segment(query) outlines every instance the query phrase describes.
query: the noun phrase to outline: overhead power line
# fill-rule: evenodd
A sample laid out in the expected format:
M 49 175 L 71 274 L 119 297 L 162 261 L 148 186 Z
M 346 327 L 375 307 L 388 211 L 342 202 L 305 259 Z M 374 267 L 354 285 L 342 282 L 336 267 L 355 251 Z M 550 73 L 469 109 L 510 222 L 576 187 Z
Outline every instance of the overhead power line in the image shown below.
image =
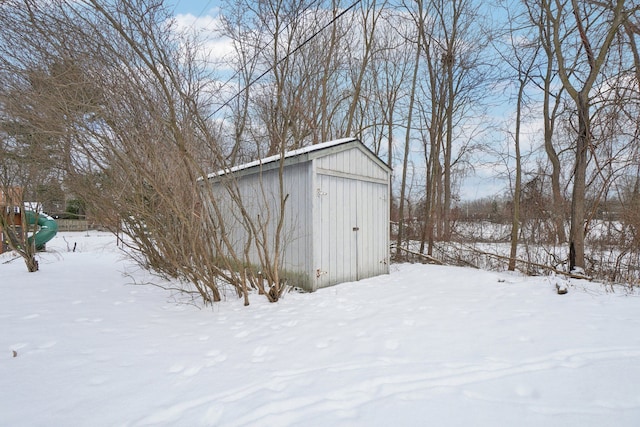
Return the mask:
M 221 85 L 220 89 L 221 89 L 228 85 L 232 81 L 240 74 L 240 70 L 236 70 L 231 77 L 230 77 Z M 302 15 L 308 11 L 311 7 L 314 4 L 310 2 L 302 11 L 297 13 L 294 19 L 298 19 L 298 16 Z M 262 49 L 260 49 L 246 62 L 251 63 L 261 53 Z M 282 30 L 286 30 L 293 21 L 294 20 L 289 20 Z M 274 37 L 265 47 L 265 48 L 275 41 L 275 35 Z M 235 97 L 239 96 L 237 93 Z M 227 101 L 230 102 L 231 100 Z
M 312 40 L 316 37 L 323 31 L 335 23 L 335 22 L 361 2 L 361 0 L 357 0 L 337 15 L 329 22 L 315 32 L 294 49 L 261 74 L 251 81 L 244 87 L 234 95 L 226 101 L 210 115 L 213 116 L 228 105 L 246 91 L 253 85 L 274 69 L 276 67 L 288 59 Z

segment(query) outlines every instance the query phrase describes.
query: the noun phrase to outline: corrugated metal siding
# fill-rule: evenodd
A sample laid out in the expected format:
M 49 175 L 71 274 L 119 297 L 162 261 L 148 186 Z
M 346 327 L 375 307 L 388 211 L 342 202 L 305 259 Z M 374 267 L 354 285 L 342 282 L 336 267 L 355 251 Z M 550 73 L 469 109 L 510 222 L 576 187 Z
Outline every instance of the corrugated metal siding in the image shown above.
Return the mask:
M 374 276 L 389 273 L 389 222 L 388 185 L 371 182 L 359 181 L 360 186 L 358 198 L 361 208 L 358 212 L 359 228 L 358 236 L 359 248 L 359 278 Z
M 389 187 L 390 171 L 365 148 L 352 144 L 347 147 L 332 147 L 325 152 L 317 152 L 308 162 L 301 156 L 298 163 L 289 158 L 284 175 L 284 192 L 290 195 L 286 205 L 284 233 L 285 247 L 283 261 L 284 275 L 290 279 L 289 284 L 312 290 L 347 281 L 353 281 L 381 274 L 388 273 L 389 241 Z M 249 215 L 255 220 L 259 217 L 271 239 L 269 246 L 273 247 L 280 196 L 277 169 L 269 169 L 259 174 L 244 169 L 238 179 L 238 186 Z M 248 236 L 237 209 L 227 203 L 226 209 L 228 234 L 240 251 Z M 220 184 L 216 184 L 214 179 L 213 184 L 221 199 L 225 198 Z M 256 248 L 250 252 L 253 264 L 259 264 Z
M 309 281 L 313 269 L 312 260 L 312 241 L 313 237 L 312 230 L 311 195 L 310 191 L 311 185 L 311 162 L 288 166 L 285 170 L 284 179 L 284 188 L 289 197 L 286 204 L 285 229 L 286 230 L 285 245 L 284 269 L 288 272 L 294 272 L 304 276 L 304 282 L 298 277 L 290 277 L 289 284 L 309 289 L 311 285 Z
M 282 267 L 285 271 L 299 273 L 291 276 L 290 284 L 309 288 L 308 278 L 312 269 L 312 227 L 312 221 L 309 189 L 311 185 L 310 162 L 287 166 L 283 175 L 284 195 L 289 194 L 285 207 L 285 220 L 282 233 L 283 238 Z M 279 172 L 276 168 L 265 172 L 242 176 L 236 181 L 245 209 L 254 222 L 264 228 L 268 238 L 269 252 L 274 253 L 276 228 L 280 209 Z M 249 234 L 239 215 L 239 209 L 228 198 L 222 185 L 213 183 L 214 187 L 220 195 L 218 200 L 228 218 L 225 222 L 229 239 L 233 242 L 237 252 L 241 254 L 243 245 L 247 241 Z M 251 247 L 249 258 L 253 264 L 259 265 L 258 251 L 254 242 Z M 300 280 L 300 273 L 305 276 L 304 283 L 292 283 Z
M 330 154 L 326 156 L 316 159 L 316 167 L 320 172 L 322 169 L 349 174 L 355 176 L 366 177 L 383 181 L 388 180 L 389 175 L 388 171 L 383 168 L 374 161 L 364 152 L 356 147 L 348 150 Z
M 317 287 L 323 287 L 342 282 L 357 280 L 356 251 L 356 242 L 352 228 L 356 226 L 356 216 L 357 202 L 354 196 L 357 181 L 328 175 L 318 175 L 319 190 L 318 194 L 319 200 L 319 218 L 317 230 L 318 236 L 316 249 L 318 262 Z
M 316 159 L 315 168 L 316 172 L 317 198 L 315 211 L 316 255 L 317 270 L 315 287 L 320 288 L 347 281 L 353 281 L 382 274 L 388 273 L 389 251 L 389 171 L 378 164 L 360 150 L 356 148 Z

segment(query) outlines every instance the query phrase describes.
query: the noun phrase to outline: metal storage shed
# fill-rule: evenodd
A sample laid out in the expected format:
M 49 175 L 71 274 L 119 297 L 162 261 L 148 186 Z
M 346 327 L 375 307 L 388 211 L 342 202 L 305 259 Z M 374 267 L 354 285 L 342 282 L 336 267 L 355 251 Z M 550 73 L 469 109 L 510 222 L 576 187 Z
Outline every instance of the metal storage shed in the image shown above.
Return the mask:
M 208 179 L 219 205 L 224 208 L 226 234 L 242 253 L 242 247 L 251 237 L 222 183 L 226 179 L 232 179 L 248 215 L 262 224 L 267 233 L 275 233 L 281 197 L 287 196 L 285 207 L 280 272 L 289 284 L 311 291 L 343 282 L 359 280 L 389 272 L 389 220 L 390 202 L 389 198 L 391 169 L 356 138 L 348 138 L 323 143 L 285 153 L 281 194 L 279 172 L 281 155 L 277 155 L 209 175 Z M 253 248 L 250 252 L 251 263 L 259 265 L 257 251 Z

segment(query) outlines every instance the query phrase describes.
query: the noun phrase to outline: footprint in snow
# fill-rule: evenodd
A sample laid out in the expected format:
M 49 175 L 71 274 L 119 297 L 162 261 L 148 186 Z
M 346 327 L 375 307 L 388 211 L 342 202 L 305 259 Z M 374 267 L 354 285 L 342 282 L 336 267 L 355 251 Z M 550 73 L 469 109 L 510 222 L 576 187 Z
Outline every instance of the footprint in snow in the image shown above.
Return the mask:
M 399 342 L 395 340 L 386 340 L 384 344 L 386 349 L 390 350 L 394 350 L 398 349 L 399 345 Z
M 202 366 L 194 366 L 184 370 L 183 375 L 187 377 L 191 377 L 194 376 L 199 373 L 202 368 Z
M 253 356 L 252 361 L 253 363 L 257 363 L 264 362 L 266 358 L 262 357 L 266 355 L 269 350 L 269 346 L 257 346 L 253 352 Z
M 168 371 L 170 373 L 179 373 L 184 370 L 184 366 L 179 364 L 175 364 L 171 366 Z
M 324 339 L 317 342 L 316 344 L 316 348 L 320 349 L 329 347 L 337 340 L 334 338 L 327 338 L 329 339 Z
M 534 388 L 530 386 L 521 384 L 515 388 L 515 394 L 520 397 L 527 398 L 538 398 L 540 397 L 538 391 Z
M 80 318 L 76 318 L 74 321 L 78 323 L 98 323 L 103 321 L 103 319 L 101 318 L 90 318 L 82 317 Z
M 99 377 L 94 377 L 89 380 L 89 385 L 95 386 L 104 384 L 105 383 L 108 381 L 108 377 L 104 376 L 97 376 Z
M 23 320 L 27 320 L 34 319 L 40 316 L 39 314 L 30 314 L 32 315 L 28 315 L 21 318 Z
M 38 346 L 39 349 L 47 349 L 52 347 L 56 345 L 58 343 L 55 341 L 48 341 Z
M 269 348 L 268 346 L 259 346 L 254 350 L 253 354 L 254 356 L 259 357 L 263 356 L 268 352 Z
M 209 358 L 204 366 L 208 368 L 215 365 L 219 363 L 223 362 L 227 359 L 227 355 L 223 353 L 219 350 L 213 350 L 209 352 L 205 355 Z

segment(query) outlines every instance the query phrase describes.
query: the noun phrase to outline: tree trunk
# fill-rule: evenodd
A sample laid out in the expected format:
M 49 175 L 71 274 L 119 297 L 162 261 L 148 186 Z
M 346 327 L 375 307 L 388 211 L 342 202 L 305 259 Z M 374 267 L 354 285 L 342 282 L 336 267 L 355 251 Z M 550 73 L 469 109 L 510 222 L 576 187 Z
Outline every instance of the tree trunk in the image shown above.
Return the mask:
M 451 235 L 451 220 L 450 216 L 451 206 L 451 187 L 453 138 L 453 116 L 455 97 L 453 81 L 453 70 L 455 58 L 452 46 L 447 53 L 448 57 L 447 66 L 447 92 L 448 98 L 446 110 L 446 135 L 444 151 L 443 171 L 444 173 L 443 188 L 444 192 L 443 197 L 443 210 L 442 214 L 443 228 L 443 239 L 449 242 Z M 452 38 L 452 45 L 454 40 Z
M 585 203 L 586 183 L 587 153 L 590 141 L 589 128 L 589 107 L 588 96 L 581 92 L 578 97 L 577 101 L 578 113 L 578 133 L 576 143 L 576 157 L 573 188 L 571 206 L 571 219 L 569 243 L 569 270 L 573 271 L 576 267 L 585 268 L 584 257 L 584 237 Z
M 26 266 L 27 266 L 28 272 L 35 272 L 39 270 L 39 264 L 34 254 L 29 256 L 25 256 L 24 258 Z
M 401 186 L 398 214 L 398 232 L 396 244 L 398 249 L 401 247 L 404 230 L 404 209 L 407 175 L 408 157 L 409 157 L 411 133 L 411 124 L 414 105 L 418 73 L 419 70 L 420 56 L 421 31 L 418 31 L 414 69 L 412 80 L 411 90 L 408 110 L 403 161 L 403 166 Z M 420 11 L 420 20 L 419 25 L 422 26 L 422 11 Z
M 571 0 L 570 11 L 564 11 L 572 14 L 575 19 L 575 28 L 580 37 L 580 41 L 589 69 L 582 87 L 578 90 L 572 83 L 569 77 L 570 73 L 578 72 L 571 66 L 566 64 L 563 48 L 566 39 L 561 32 L 565 21 L 562 8 L 553 10 L 548 1 L 543 1 L 542 6 L 551 30 L 555 57 L 557 61 L 557 72 L 563 86 L 567 91 L 575 103 L 578 117 L 578 129 L 576 137 L 576 145 L 571 208 L 571 218 L 569 242 L 569 267 L 570 271 L 579 267 L 585 269 L 584 258 L 586 173 L 591 134 L 589 110 L 591 101 L 589 94 L 604 64 L 611 46 L 621 25 L 628 21 L 628 16 L 625 10 L 625 0 L 618 0 L 613 4 L 609 5 L 612 16 L 604 38 L 600 37 L 601 43 L 599 49 L 595 52 L 587 33 L 591 27 L 583 25 L 591 20 L 581 16 L 581 9 L 577 0 Z M 564 49 L 570 51 L 574 46 Z
M 547 52 L 547 69 L 544 84 L 543 118 L 544 122 L 544 143 L 545 151 L 552 167 L 551 175 L 552 197 L 553 203 L 552 210 L 553 220 L 555 225 L 557 240 L 558 243 L 563 243 L 567 241 L 564 224 L 564 196 L 563 198 L 560 182 L 560 176 L 561 164 L 557 153 L 553 144 L 553 140 L 555 117 L 556 111 L 559 104 L 556 99 L 555 107 L 551 110 L 551 80 L 554 72 L 553 67 L 552 53 L 547 42 L 545 42 L 545 49 Z
M 515 187 L 514 186 L 513 201 L 512 224 L 511 230 L 510 253 L 508 268 L 509 271 L 514 271 L 516 266 L 518 239 L 519 232 L 520 212 L 521 177 L 522 173 L 520 147 L 520 137 L 521 115 L 523 94 L 526 82 L 521 79 L 518 93 L 516 114 L 515 145 L 516 166 Z
M 373 54 L 373 48 L 375 41 L 376 25 L 381 9 L 376 9 L 376 1 L 374 0 L 364 12 L 362 22 L 364 26 L 365 37 L 364 44 L 364 50 L 363 55 L 355 84 L 353 86 L 353 94 L 347 115 L 347 123 L 345 135 L 349 136 L 353 135 L 353 125 L 357 106 L 359 101 L 362 88 L 362 84 L 364 79 Z M 374 14 L 369 22 L 369 15 L 370 11 Z M 372 25 L 368 28 L 369 23 Z

